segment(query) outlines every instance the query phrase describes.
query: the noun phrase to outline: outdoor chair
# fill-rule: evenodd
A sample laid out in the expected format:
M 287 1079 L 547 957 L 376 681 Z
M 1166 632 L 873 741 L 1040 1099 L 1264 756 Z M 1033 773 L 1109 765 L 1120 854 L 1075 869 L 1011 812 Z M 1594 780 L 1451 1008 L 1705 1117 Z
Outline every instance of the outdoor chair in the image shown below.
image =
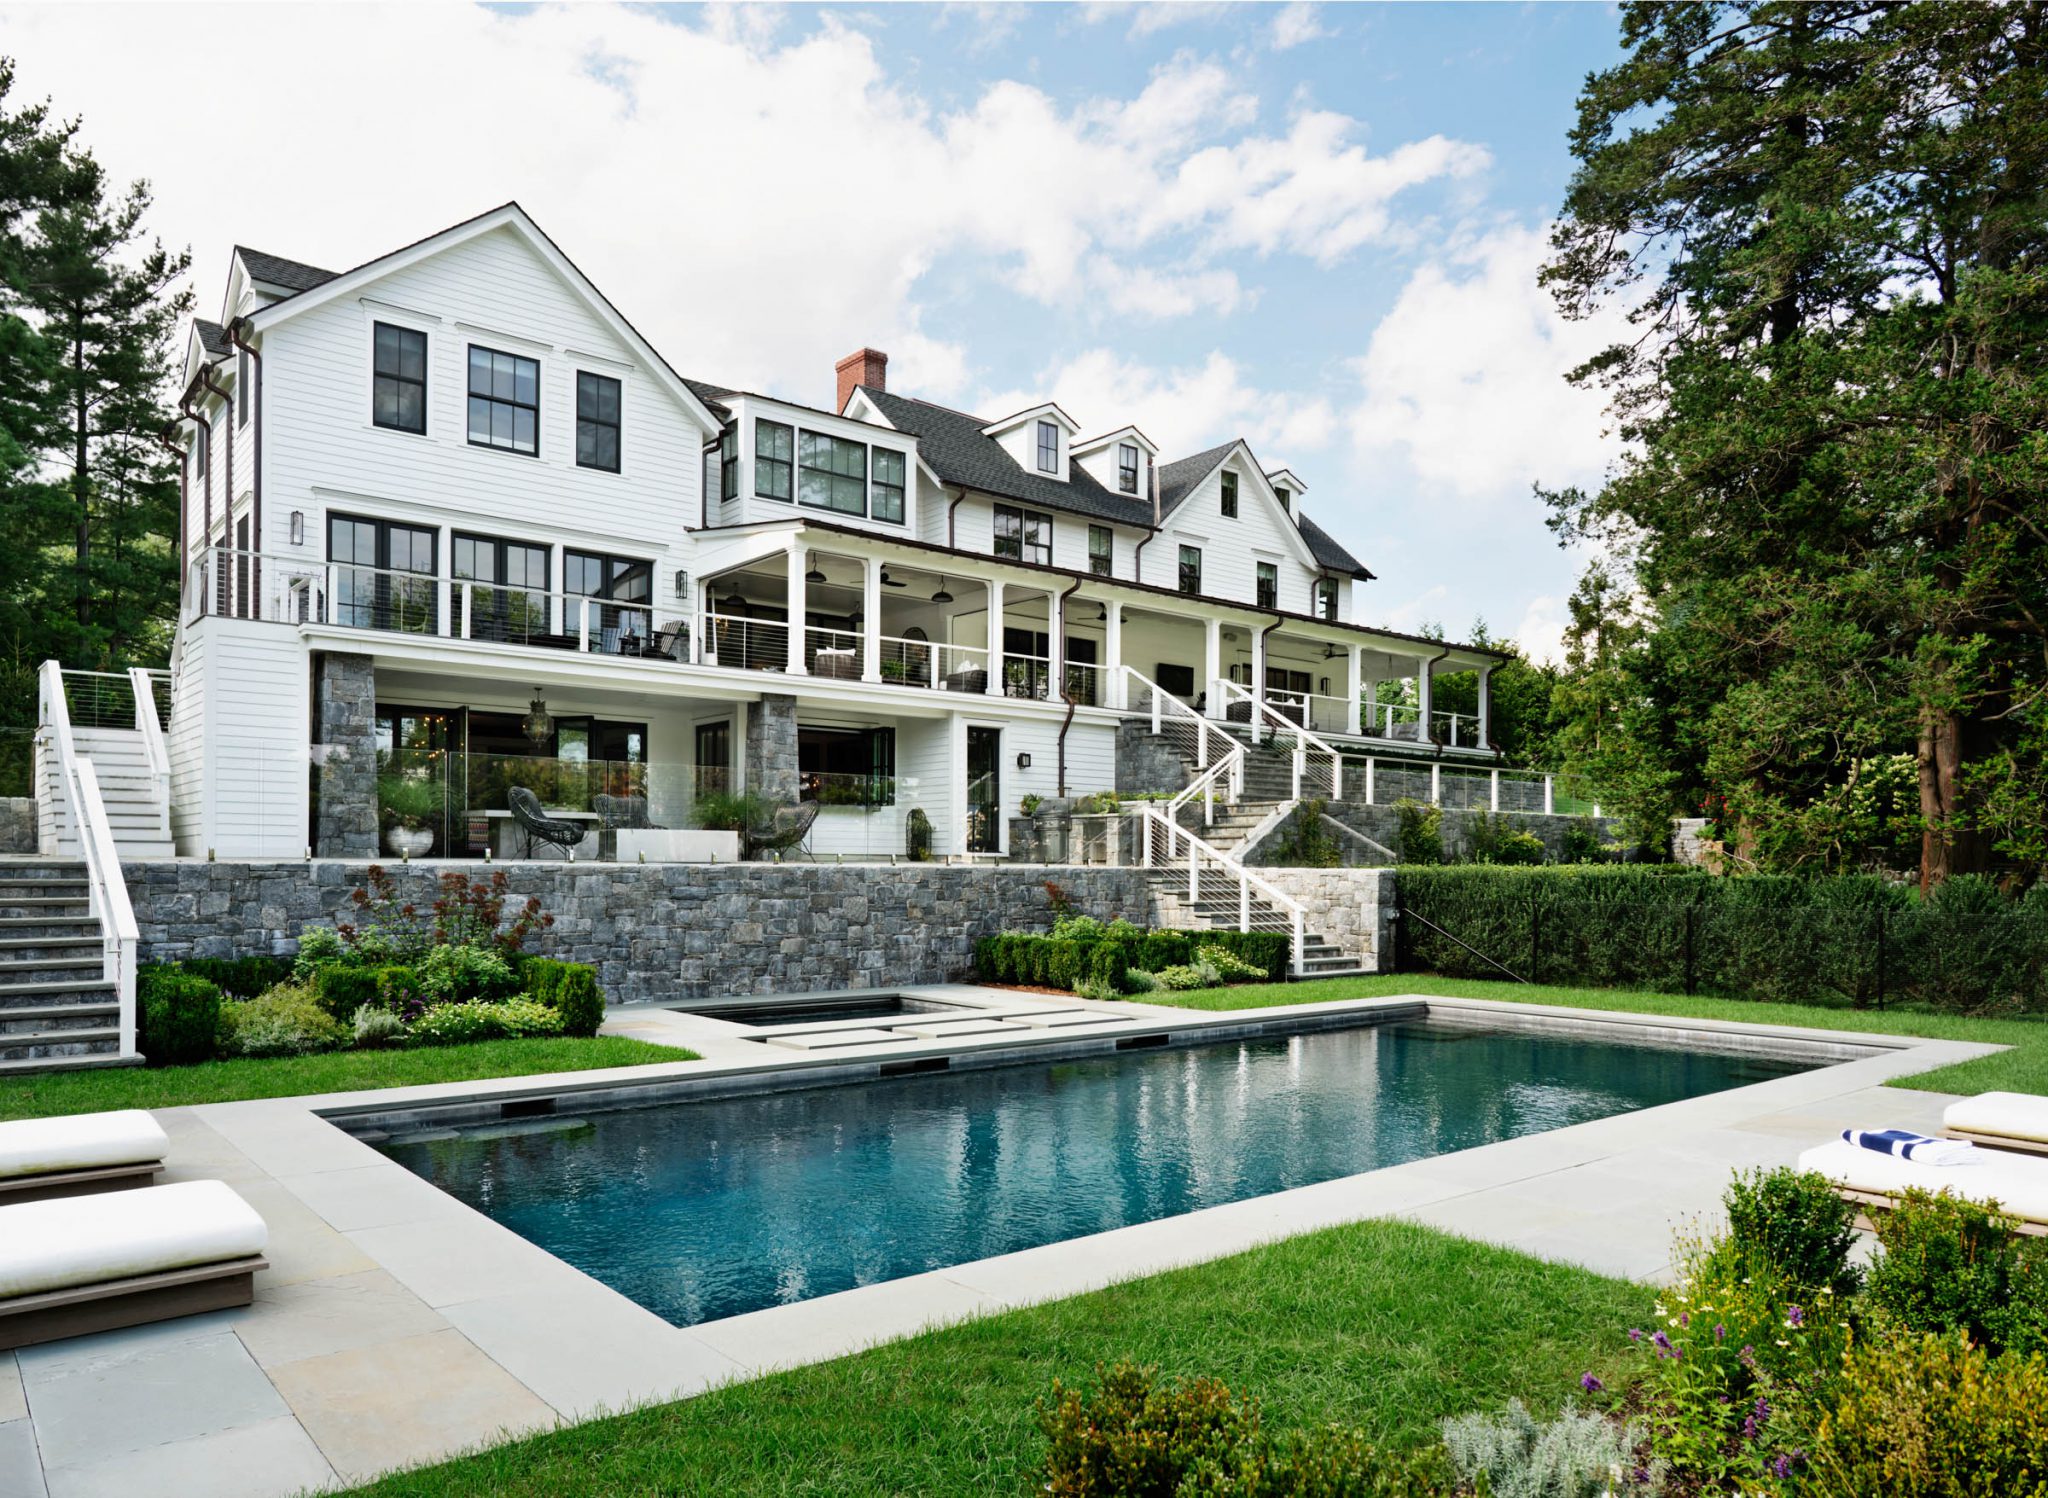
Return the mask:
M 591 798 L 592 808 L 599 818 L 599 857 L 608 861 L 616 859 L 616 832 L 622 829 L 658 829 L 650 820 L 647 797 L 634 795 L 617 796 L 595 793 Z
M 776 809 L 769 821 L 741 830 L 742 857 L 751 860 L 767 855 L 778 855 L 800 850 L 808 837 L 820 811 L 820 802 L 808 799 L 794 806 Z
M 531 856 L 533 838 L 561 847 L 566 857 L 573 860 L 575 846 L 581 842 L 586 834 L 586 828 L 578 822 L 548 817 L 533 791 L 523 785 L 510 788 L 508 800 L 511 812 L 526 836 L 526 855 Z
M 657 629 L 641 652 L 644 657 L 648 657 L 680 661 L 686 658 L 688 647 L 688 630 L 686 625 L 677 624 Z

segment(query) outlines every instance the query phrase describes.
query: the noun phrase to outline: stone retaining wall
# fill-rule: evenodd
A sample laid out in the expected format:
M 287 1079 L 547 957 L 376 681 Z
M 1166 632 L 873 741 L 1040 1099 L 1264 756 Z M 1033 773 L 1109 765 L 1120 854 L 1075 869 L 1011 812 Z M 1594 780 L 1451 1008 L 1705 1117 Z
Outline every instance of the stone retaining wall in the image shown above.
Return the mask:
M 37 803 L 33 797 L 0 797 L 0 854 L 21 855 L 34 855 L 40 852 L 38 829 Z
M 556 923 L 538 945 L 545 954 L 593 964 L 613 1002 L 657 1001 L 743 993 L 769 994 L 944 982 L 967 975 L 975 939 L 1004 931 L 1041 932 L 1051 924 L 1044 882 L 1053 878 L 1083 911 L 1105 919 L 1149 920 L 1149 887 L 1144 871 L 1117 868 L 824 865 L 630 865 L 523 863 L 503 866 L 514 903 L 537 894 Z M 330 923 L 349 909 L 350 893 L 364 882 L 366 863 L 322 861 L 208 863 L 135 863 L 124 867 L 146 961 L 293 951 L 304 926 Z M 386 865 L 405 897 L 428 907 L 440 872 L 452 868 L 481 879 L 493 871 L 479 863 Z

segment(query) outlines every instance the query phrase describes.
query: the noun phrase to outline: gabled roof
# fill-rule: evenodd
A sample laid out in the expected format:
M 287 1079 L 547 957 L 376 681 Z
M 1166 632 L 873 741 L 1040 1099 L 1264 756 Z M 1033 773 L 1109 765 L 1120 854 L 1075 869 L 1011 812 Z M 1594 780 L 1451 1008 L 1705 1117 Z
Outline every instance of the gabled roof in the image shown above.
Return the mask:
M 1345 574 L 1361 580 L 1372 580 L 1375 576 L 1345 548 L 1304 514 L 1297 514 L 1296 521 L 1298 529 L 1321 565 L 1334 572 Z
M 1080 431 L 1079 425 L 1054 402 L 1046 401 L 985 424 L 983 430 L 986 435 L 993 436 L 1013 429 L 1032 419 L 1049 416 L 1057 419 L 1068 431 L 1070 438 Z
M 729 406 L 725 403 L 728 398 L 739 393 L 735 390 L 706 382 L 685 378 L 684 382 L 697 397 L 722 423 L 730 419 L 731 414 Z
M 1159 449 L 1155 443 L 1135 425 L 1128 425 L 1089 439 L 1072 441 L 1071 451 L 1076 454 L 1090 452 L 1121 440 L 1129 439 L 1156 458 Z
M 242 261 L 251 279 L 262 284 L 280 287 L 292 293 L 310 290 L 336 278 L 337 273 L 278 256 L 236 245 L 234 252 Z
M 233 350 L 225 330 L 220 324 L 195 317 L 193 325 L 203 348 L 208 355 L 226 358 Z
M 1211 449 L 1159 466 L 1158 470 L 1162 516 L 1168 514 L 1238 447 L 1238 441 L 1232 440 Z
M 1143 498 L 1114 494 L 1079 465 L 1071 465 L 1069 480 L 1062 482 L 1032 473 L 1019 464 L 1002 444 L 985 433 L 991 424 L 986 419 L 862 385 L 860 391 L 893 427 L 918 438 L 921 455 L 943 483 L 999 497 L 1148 529 L 1153 525 L 1150 506 Z
M 524 240 L 584 302 L 613 335 L 642 358 L 679 404 L 709 431 L 722 424 L 692 388 L 514 200 L 340 273 L 329 275 L 314 268 L 268 257 L 274 265 L 295 266 L 300 272 L 326 277 L 249 315 L 251 323 L 264 329 L 427 257 L 501 228 Z

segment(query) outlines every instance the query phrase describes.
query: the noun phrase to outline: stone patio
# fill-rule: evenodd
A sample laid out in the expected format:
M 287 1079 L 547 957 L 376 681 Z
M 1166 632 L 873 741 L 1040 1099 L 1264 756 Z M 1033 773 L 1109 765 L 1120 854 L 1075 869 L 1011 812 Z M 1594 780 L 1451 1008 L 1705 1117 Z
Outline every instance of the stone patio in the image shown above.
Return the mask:
M 1889 1123 L 1931 1129 L 1947 1097 L 1881 1087 L 1885 1079 L 1985 1053 L 1995 1047 L 1824 1034 L 1829 1043 L 1867 1039 L 1883 1050 L 1800 1075 L 684 1329 L 674 1327 L 426 1184 L 312 1111 L 591 1086 L 598 1074 L 164 1110 L 157 1114 L 173 1141 L 167 1180 L 213 1177 L 233 1183 L 271 1226 L 270 1262 L 251 1307 L 0 1355 L 0 1495 L 47 1498 L 278 1495 L 347 1484 L 509 1436 L 848 1352 L 933 1324 L 1069 1295 L 1332 1224 L 1394 1214 L 1598 1270 L 1650 1279 L 1668 1272 L 1670 1227 L 1714 1205 L 1730 1167 L 1784 1163 L 1845 1126 Z M 692 1044 L 706 1060 L 640 1070 L 636 1077 L 698 1077 L 811 1059 L 738 1038 L 733 1026 L 663 1011 L 624 1011 L 610 1028 Z M 1242 1023 L 1247 1016 L 1107 1005 L 1116 1032 Z M 1016 1040 L 975 1034 L 834 1049 L 829 1062 L 1007 1044 Z M 1601 1017 L 1645 1031 L 1704 1030 L 1770 1040 L 1825 1033 Z M 1407 1006 L 1417 1000 L 1379 1000 L 1258 1012 L 1261 1018 Z M 1528 1007 L 1429 999 L 1430 1005 L 1527 1017 Z M 1015 1009 L 1018 995 L 980 992 L 981 1004 Z

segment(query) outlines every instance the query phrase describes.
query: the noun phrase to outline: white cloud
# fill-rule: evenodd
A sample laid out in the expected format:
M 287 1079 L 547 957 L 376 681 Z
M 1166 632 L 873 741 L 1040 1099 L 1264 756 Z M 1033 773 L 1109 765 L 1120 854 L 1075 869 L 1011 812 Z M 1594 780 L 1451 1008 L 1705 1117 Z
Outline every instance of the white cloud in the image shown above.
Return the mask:
M 781 10 L 729 6 L 682 24 L 647 9 L 575 4 L 518 12 L 442 5 L 267 7 L 259 27 L 240 6 L 141 6 L 120 11 L 118 46 L 108 42 L 111 12 L 89 6 L 31 6 L 0 13 L 0 49 L 19 59 L 18 96 L 50 95 L 118 177 L 151 177 L 158 193 L 152 225 L 167 241 L 193 245 L 203 308 L 214 306 L 234 241 L 341 269 L 512 197 L 518 200 L 684 371 L 821 400 L 834 357 L 865 343 L 891 349 L 899 381 L 943 399 L 960 392 L 966 353 L 925 310 L 920 285 L 938 262 L 959 255 L 977 277 L 1054 306 L 1096 296 L 1111 311 L 1157 319 L 1241 310 L 1255 294 L 1219 256 L 1232 250 L 1309 255 L 1323 264 L 1392 230 L 1392 197 L 1470 169 L 1478 148 L 1434 139 L 1373 156 L 1356 143 L 1358 122 L 1330 113 L 1301 115 L 1284 138 L 1255 134 L 1258 102 L 1225 68 L 1184 54 L 1157 68 L 1137 92 L 1064 104 L 1025 82 L 996 81 L 959 106 L 939 108 L 886 69 L 873 38 L 827 15 L 805 29 Z M 191 78 L 229 79 L 215 103 L 194 105 Z
M 1231 5 L 1213 0 L 1095 0 L 1081 6 L 1078 13 L 1083 24 L 1093 25 L 1125 20 L 1130 22 L 1127 35 L 1132 39 L 1140 39 L 1178 25 L 1212 21 L 1229 12 Z
M 1569 621 L 1564 599 L 1543 594 L 1530 600 L 1519 625 L 1515 627 L 1510 636 L 1530 659 L 1538 663 L 1562 664 L 1564 657 L 1564 638 Z
M 1304 0 L 1282 5 L 1275 14 L 1271 30 L 1271 47 L 1277 51 L 1288 50 L 1310 41 L 1329 36 L 1330 32 L 1321 24 L 1319 6 Z
M 1417 269 L 1373 334 L 1367 353 L 1353 364 L 1362 392 L 1350 419 L 1353 436 L 1364 456 L 1402 459 L 1424 483 L 1463 496 L 1530 505 L 1529 485 L 1595 481 L 1619 448 L 1607 433 L 1602 396 L 1566 384 L 1564 373 L 1622 334 L 1627 324 L 1615 313 L 1577 324 L 1564 320 L 1535 276 L 1548 250 L 1546 230 L 1514 228 L 1493 233 Z

